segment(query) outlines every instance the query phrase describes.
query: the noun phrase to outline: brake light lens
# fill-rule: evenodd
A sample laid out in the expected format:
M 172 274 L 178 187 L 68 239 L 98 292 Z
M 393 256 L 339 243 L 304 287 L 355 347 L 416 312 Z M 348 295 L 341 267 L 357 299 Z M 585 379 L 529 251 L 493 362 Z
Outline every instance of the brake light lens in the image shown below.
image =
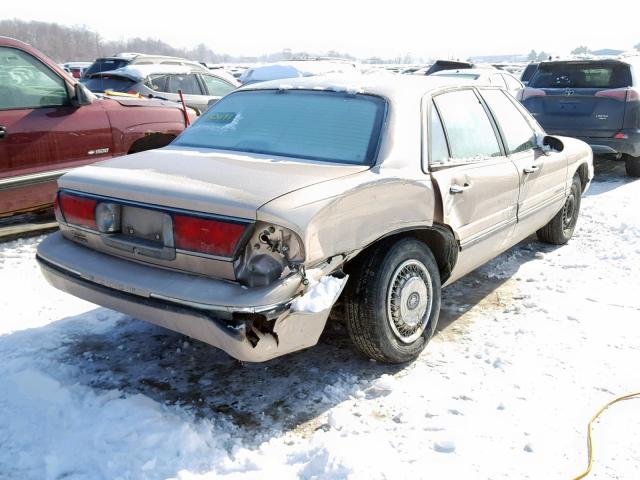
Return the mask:
M 173 215 L 174 238 L 174 242 L 177 249 L 179 249 L 224 257 L 232 257 L 241 238 L 247 227 L 245 224 L 234 223 L 204 218 L 181 215 Z
M 58 193 L 58 207 L 65 221 L 70 224 L 92 229 L 96 229 L 95 212 L 97 201 L 92 199 L 64 192 Z
M 520 101 L 523 102 L 528 99 L 530 98 L 546 96 L 546 92 L 544 90 L 533 88 L 527 87 L 522 90 L 520 95 L 521 97 Z
M 609 98 L 625 102 L 640 101 L 640 90 L 635 89 L 631 88 L 620 88 L 614 89 L 602 90 L 595 93 L 595 97 Z

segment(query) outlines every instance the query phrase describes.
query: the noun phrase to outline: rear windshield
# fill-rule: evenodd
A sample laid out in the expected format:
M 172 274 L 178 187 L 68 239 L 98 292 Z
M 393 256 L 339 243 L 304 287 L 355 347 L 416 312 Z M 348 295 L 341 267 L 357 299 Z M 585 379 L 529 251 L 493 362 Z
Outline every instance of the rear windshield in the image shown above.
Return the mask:
M 439 71 L 445 70 L 460 69 L 467 69 L 472 68 L 472 64 L 464 62 L 448 61 L 444 61 L 438 60 L 427 70 L 426 75 L 430 75 Z
M 129 79 L 120 76 L 104 75 L 101 75 L 83 80 L 83 84 L 90 90 L 93 92 L 103 92 L 107 91 L 128 92 L 135 82 Z
M 587 62 L 583 63 L 569 62 L 556 62 L 548 64 L 540 64 L 537 70 L 529 83 L 530 87 L 545 88 L 608 88 L 621 88 L 631 86 L 631 73 L 628 65 L 621 63 L 609 63 Z
M 94 63 L 89 66 L 84 75 L 88 77 L 88 76 L 92 74 L 101 72 L 114 70 L 128 65 L 130 61 L 126 59 L 111 59 L 106 58 L 102 59 L 97 59 Z
M 180 135 L 172 145 L 248 152 L 346 164 L 369 165 L 373 163 L 385 111 L 385 101 L 380 97 L 359 94 L 353 95 L 337 92 L 293 90 L 259 90 L 233 93 L 223 98 L 200 117 L 197 122 Z

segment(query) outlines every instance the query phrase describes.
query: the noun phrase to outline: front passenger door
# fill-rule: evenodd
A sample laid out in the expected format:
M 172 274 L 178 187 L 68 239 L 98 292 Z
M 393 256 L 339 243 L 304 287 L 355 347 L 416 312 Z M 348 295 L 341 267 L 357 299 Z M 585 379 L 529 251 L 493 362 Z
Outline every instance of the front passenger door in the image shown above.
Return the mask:
M 564 153 L 551 151 L 546 154 L 537 146 L 536 133 L 524 113 L 510 96 L 503 91 L 491 89 L 479 89 L 489 107 L 501 131 L 508 153 L 518 170 L 520 182 L 520 192 L 518 202 L 518 223 L 515 233 L 517 240 L 523 239 L 547 223 L 563 206 L 566 196 L 567 161 Z
M 505 250 L 510 244 L 513 229 L 515 225 L 519 185 L 518 173 L 513 163 L 506 156 L 498 139 L 497 131 L 482 101 L 473 89 L 463 89 L 436 95 L 431 109 L 429 123 L 430 169 L 432 178 L 437 185 L 441 197 L 442 209 L 442 222 L 451 227 L 459 242 L 461 252 L 449 283 L 472 270 Z
M 99 100 L 82 107 L 73 106 L 69 94 L 70 87 L 64 78 L 28 52 L 12 47 L 0 47 L 0 112 L 0 216 L 44 208 L 52 203 L 58 177 L 68 169 L 111 156 L 113 142 L 108 118 Z

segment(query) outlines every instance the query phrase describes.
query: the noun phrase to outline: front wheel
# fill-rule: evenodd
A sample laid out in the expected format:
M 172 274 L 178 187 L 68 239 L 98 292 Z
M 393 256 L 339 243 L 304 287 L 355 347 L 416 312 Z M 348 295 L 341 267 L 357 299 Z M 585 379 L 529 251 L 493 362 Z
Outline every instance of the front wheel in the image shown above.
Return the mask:
M 640 177 L 640 157 L 634 157 L 625 154 L 623 157 L 625 161 L 625 168 L 627 175 L 635 178 Z
M 566 244 L 573 235 L 576 225 L 580 209 L 582 188 L 580 177 L 576 174 L 573 179 L 569 194 L 562 208 L 553 218 L 549 223 L 536 232 L 539 240 L 543 242 L 558 245 Z
M 392 242 L 382 242 L 362 258 L 357 259 L 351 281 L 347 286 L 345 309 L 347 327 L 351 338 L 357 349 L 369 358 L 388 363 L 401 363 L 415 359 L 425 347 L 435 331 L 440 310 L 441 288 L 439 271 L 433 255 L 425 243 L 413 238 L 407 238 Z

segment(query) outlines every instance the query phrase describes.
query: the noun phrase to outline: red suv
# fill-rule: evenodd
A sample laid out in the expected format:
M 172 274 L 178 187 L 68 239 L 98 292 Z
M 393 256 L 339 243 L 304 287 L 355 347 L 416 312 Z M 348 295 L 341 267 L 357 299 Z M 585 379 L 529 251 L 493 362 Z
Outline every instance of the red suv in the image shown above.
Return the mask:
M 177 103 L 124 97 L 95 96 L 48 58 L 25 43 L 5 37 L 0 37 L 0 217 L 43 209 L 52 204 L 58 177 L 70 169 L 100 160 L 159 147 L 166 145 L 185 128 L 185 113 Z M 188 115 L 193 119 L 196 113 L 189 111 Z

